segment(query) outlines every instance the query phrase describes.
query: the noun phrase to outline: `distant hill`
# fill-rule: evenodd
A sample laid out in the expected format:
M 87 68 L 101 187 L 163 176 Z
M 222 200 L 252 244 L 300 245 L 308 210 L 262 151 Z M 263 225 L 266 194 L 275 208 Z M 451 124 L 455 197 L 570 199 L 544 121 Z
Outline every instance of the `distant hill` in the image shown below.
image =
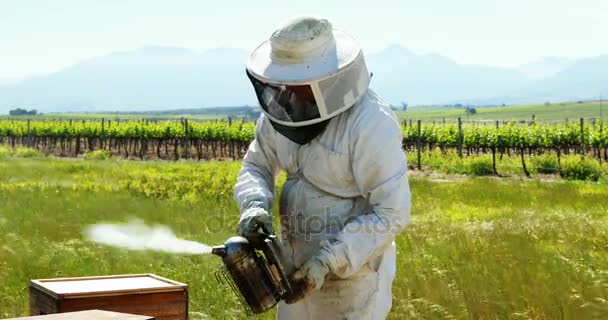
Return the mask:
M 200 53 L 184 48 L 151 46 L 132 51 L 119 52 L 82 62 L 52 74 L 31 78 L 9 86 L 0 84 L 0 114 L 5 114 L 12 108 L 36 109 L 42 112 L 133 111 L 198 108 L 205 107 L 256 105 L 256 100 L 252 89 L 244 73 L 247 51 L 239 49 L 215 49 Z M 515 68 L 503 68 L 482 66 L 462 65 L 444 56 L 433 54 L 425 55 L 417 54 L 397 45 L 393 45 L 378 53 L 366 53 L 370 71 L 374 73 L 371 86 L 390 103 L 398 104 L 403 101 L 412 105 L 458 103 L 490 104 L 539 103 L 546 101 L 573 101 L 595 97 L 601 92 L 608 94 L 608 55 L 578 60 L 552 58 Z
M 531 79 L 538 79 L 551 77 L 576 63 L 578 61 L 573 59 L 553 57 L 549 57 L 544 59 L 528 63 L 517 67 L 517 70 L 525 76 Z
M 6 87 L 15 85 L 19 83 L 21 81 L 18 79 L 13 79 L 7 78 L 9 79 L 1 78 L 0 79 L 0 87 Z
M 549 101 L 574 101 L 590 97 L 597 98 L 601 92 L 608 93 L 608 54 L 602 56 L 580 60 L 549 78 L 538 81 L 519 91 L 514 94 L 531 100 L 537 97 L 544 97 Z
M 135 51 L 116 53 L 80 63 L 56 73 L 23 81 L 13 88 L 0 88 L 0 113 L 14 106 L 25 106 L 43 111 L 85 111 L 108 110 L 134 111 L 183 108 L 193 108 L 232 105 L 236 106 L 254 102 L 254 97 L 247 79 L 244 75 L 246 52 L 238 49 L 216 49 L 199 54 L 187 49 L 163 47 L 146 47 Z
M 425 104 L 438 104 L 469 99 L 477 99 L 494 97 L 510 90 L 523 86 L 528 82 L 527 78 L 517 71 L 503 68 L 465 65 L 460 65 L 448 58 L 438 55 L 418 55 L 398 46 L 392 46 L 377 54 L 369 55 L 368 60 L 369 68 L 374 74 L 372 85 L 385 99 L 394 104 L 404 101 L 414 105 Z

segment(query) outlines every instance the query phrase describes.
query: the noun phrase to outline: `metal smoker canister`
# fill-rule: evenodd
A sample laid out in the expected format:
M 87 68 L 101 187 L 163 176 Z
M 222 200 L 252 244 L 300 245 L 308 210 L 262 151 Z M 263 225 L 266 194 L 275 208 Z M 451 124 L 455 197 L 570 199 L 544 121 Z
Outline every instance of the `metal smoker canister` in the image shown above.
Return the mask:
M 254 247 L 249 241 L 239 235 L 228 239 L 223 245 L 213 247 L 212 253 L 222 257 L 225 269 L 216 273 L 216 276 L 220 282 L 227 283 L 246 304 L 252 313 L 261 313 L 267 311 L 278 303 L 281 299 L 283 294 L 274 279 L 276 278 L 265 259 L 259 256 Z

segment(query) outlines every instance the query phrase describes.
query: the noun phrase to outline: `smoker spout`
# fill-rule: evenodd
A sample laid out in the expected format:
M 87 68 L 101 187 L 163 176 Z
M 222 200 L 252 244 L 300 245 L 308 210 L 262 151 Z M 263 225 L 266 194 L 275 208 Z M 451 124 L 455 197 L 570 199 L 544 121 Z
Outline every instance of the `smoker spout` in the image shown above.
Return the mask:
M 218 245 L 220 246 L 216 246 L 212 247 L 212 249 L 211 253 L 218 256 L 223 257 L 225 257 L 227 252 L 226 251 L 226 246 L 224 245 Z

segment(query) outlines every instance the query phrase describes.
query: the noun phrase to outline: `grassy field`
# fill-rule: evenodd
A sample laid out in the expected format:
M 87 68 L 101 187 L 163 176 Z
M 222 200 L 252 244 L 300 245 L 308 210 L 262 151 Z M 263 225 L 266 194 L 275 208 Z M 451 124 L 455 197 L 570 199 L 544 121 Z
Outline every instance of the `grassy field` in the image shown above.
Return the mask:
M 543 178 L 563 178 L 571 180 L 587 180 L 599 182 L 608 185 L 608 165 L 605 161 L 600 164 L 598 160 L 587 157 L 582 157 L 576 154 L 562 155 L 560 162 L 555 152 L 548 152 L 540 155 L 525 155 L 524 160 L 528 171 L 532 177 Z M 421 170 L 425 173 L 440 172 L 450 174 L 484 176 L 493 174 L 493 160 L 491 154 L 473 154 L 460 158 L 455 150 L 450 150 L 443 152 L 438 148 L 421 151 Z M 510 156 L 506 154 L 496 156 L 496 171 L 498 175 L 506 177 L 523 177 L 525 173 L 520 155 L 512 152 Z M 410 168 L 417 169 L 417 151 L 405 151 L 409 162 Z
M 575 120 L 582 118 L 600 118 L 600 101 L 591 101 L 582 103 L 572 102 L 557 102 L 549 104 L 520 105 L 500 107 L 476 107 L 477 114 L 467 116 L 464 108 L 459 108 L 435 106 L 414 106 L 405 111 L 397 111 L 398 116 L 403 119 L 441 120 L 453 121 L 460 117 L 464 120 L 474 121 L 491 120 L 532 120 L 533 113 L 538 121 L 562 121 L 566 119 Z M 222 119 L 227 119 L 229 115 L 219 112 L 215 114 L 190 114 L 186 113 L 178 115 L 166 114 L 127 114 L 105 113 L 68 113 L 46 114 L 34 116 L 26 116 L 6 117 L 10 119 L 36 119 L 95 120 L 103 118 L 107 120 L 138 120 L 142 119 L 159 120 L 178 120 L 184 118 L 200 121 Z M 608 101 L 603 101 L 602 106 L 603 119 L 608 119 Z
M 436 175 L 432 177 L 411 177 L 414 204 L 413 219 L 406 232 L 398 237 L 398 275 L 394 285 L 394 301 L 390 319 L 607 319 L 608 313 L 608 188 L 605 184 L 511 178 L 468 178 Z M 82 239 L 81 230 L 89 224 L 100 222 L 124 222 L 133 217 L 168 225 L 181 237 L 217 245 L 234 233 L 238 214 L 231 197 L 231 188 L 240 165 L 236 162 L 181 163 L 151 162 L 63 160 L 6 156 L 0 160 L 0 318 L 28 315 L 28 279 L 41 278 L 130 273 L 154 273 L 190 284 L 190 319 L 236 319 L 244 317 L 232 295 L 218 288 L 212 272 L 219 264 L 219 259 L 212 256 L 181 256 L 144 252 L 133 252 L 96 245 Z M 272 320 L 275 313 L 271 312 L 259 318 Z
M 591 117 L 600 118 L 600 102 L 590 102 L 578 103 L 574 102 L 554 103 L 547 105 L 543 104 L 496 107 L 480 107 L 476 108 L 477 113 L 472 115 L 466 116 L 464 108 L 436 107 L 411 107 L 407 112 L 399 111 L 398 116 L 403 119 L 441 120 L 444 118 L 447 120 L 454 120 L 460 117 L 464 120 L 476 121 L 487 120 L 524 120 L 531 121 L 533 113 L 537 120 L 558 120 L 562 121 L 566 119 L 576 120 L 582 117 L 587 118 Z M 604 119 L 608 119 L 608 102 L 604 101 L 602 107 L 603 111 L 602 114 Z

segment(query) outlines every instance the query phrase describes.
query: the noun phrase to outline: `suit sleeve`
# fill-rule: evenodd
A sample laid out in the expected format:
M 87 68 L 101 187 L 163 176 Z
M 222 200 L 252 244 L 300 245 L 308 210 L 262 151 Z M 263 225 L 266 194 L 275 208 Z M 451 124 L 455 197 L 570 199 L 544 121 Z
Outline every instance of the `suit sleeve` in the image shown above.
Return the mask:
M 255 138 L 249 146 L 248 150 L 243 160 L 242 167 L 237 177 L 237 181 L 234 188 L 234 197 L 238 204 L 240 209 L 241 215 L 246 211 L 252 209 L 264 210 L 271 212 L 274 201 L 274 194 L 276 178 L 280 170 L 274 144 L 274 133 L 271 125 L 263 114 L 258 120 L 255 133 Z

